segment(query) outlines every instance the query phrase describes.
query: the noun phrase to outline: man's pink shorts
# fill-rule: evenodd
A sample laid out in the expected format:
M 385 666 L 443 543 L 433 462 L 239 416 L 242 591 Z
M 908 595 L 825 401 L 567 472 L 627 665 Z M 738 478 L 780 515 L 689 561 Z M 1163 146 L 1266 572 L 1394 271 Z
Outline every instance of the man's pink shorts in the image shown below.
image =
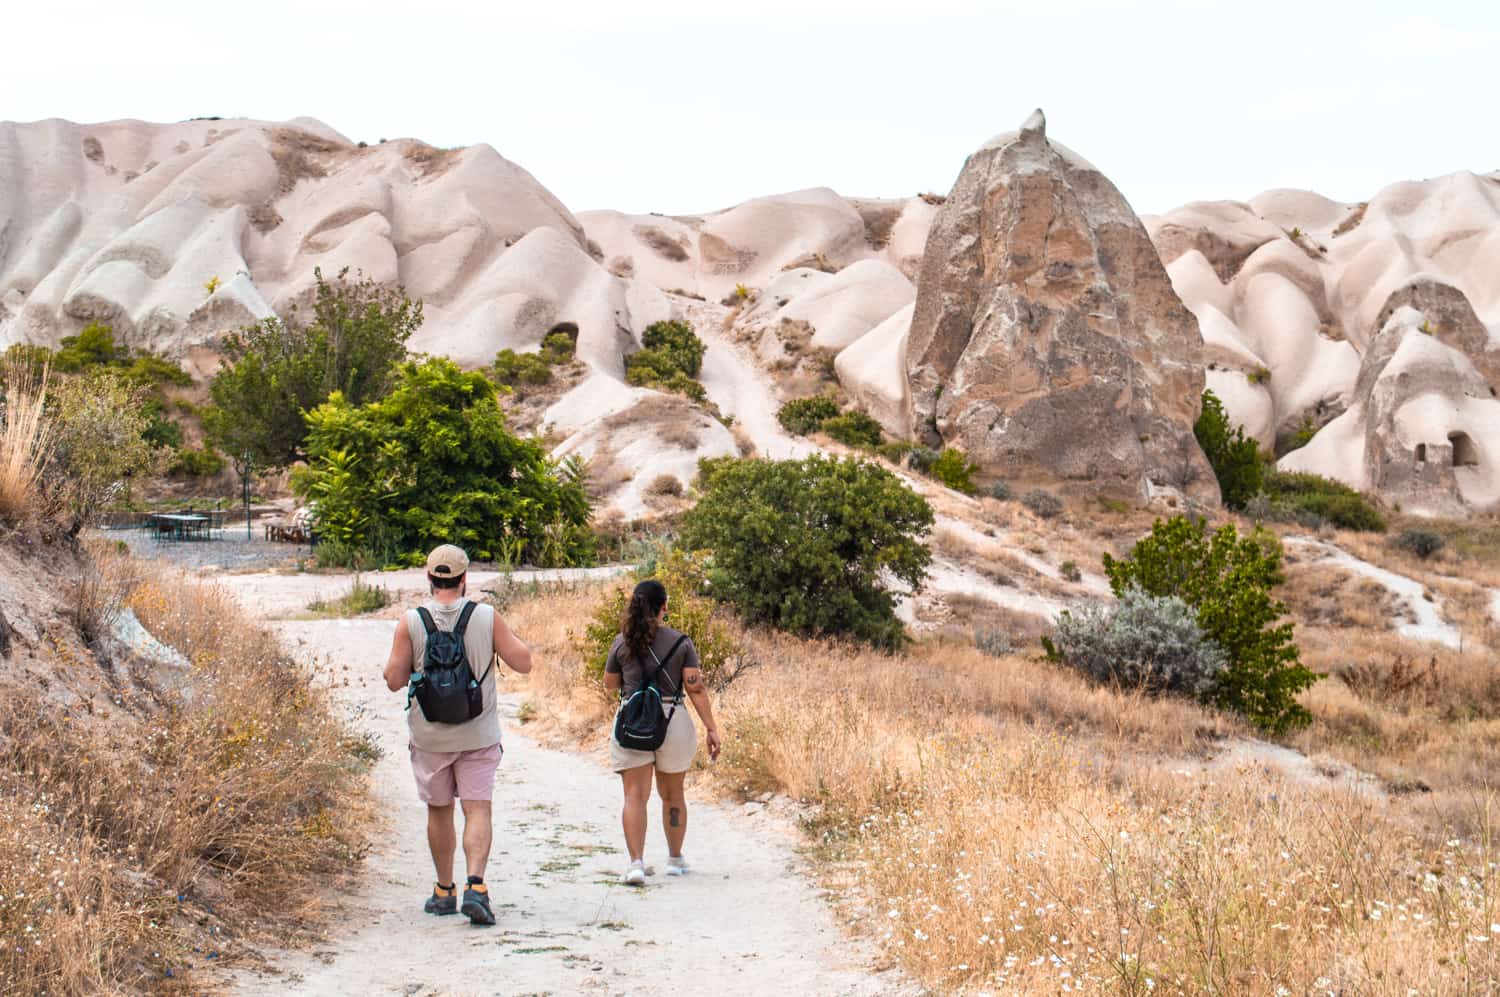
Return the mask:
M 468 800 L 492 800 L 495 777 L 503 752 L 502 744 L 497 743 L 486 748 L 455 752 L 429 752 L 409 744 L 411 760 L 419 797 L 424 803 L 434 806 L 447 806 L 454 802 L 455 797 Z

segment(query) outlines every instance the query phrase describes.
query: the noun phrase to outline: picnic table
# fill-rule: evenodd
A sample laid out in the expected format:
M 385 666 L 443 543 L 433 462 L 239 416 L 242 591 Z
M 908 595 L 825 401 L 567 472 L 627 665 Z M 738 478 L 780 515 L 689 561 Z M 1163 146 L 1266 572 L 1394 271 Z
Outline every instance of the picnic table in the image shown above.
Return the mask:
M 215 511 L 189 512 L 179 513 L 155 513 L 147 516 L 146 527 L 155 541 L 193 541 L 214 539 L 215 530 L 222 530 L 223 514 Z

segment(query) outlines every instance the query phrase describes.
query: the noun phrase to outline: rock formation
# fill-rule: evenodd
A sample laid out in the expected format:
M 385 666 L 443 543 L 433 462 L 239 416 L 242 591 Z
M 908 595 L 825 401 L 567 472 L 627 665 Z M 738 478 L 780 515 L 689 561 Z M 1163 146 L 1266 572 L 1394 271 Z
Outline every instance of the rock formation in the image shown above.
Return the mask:
M 1366 350 L 1348 409 L 1317 433 L 1308 444 L 1283 458 L 1280 467 L 1335 477 L 1415 514 L 1453 516 L 1500 501 L 1500 408 L 1494 386 L 1459 347 L 1439 337 L 1433 319 L 1407 304 L 1396 303 L 1381 312 L 1388 316 Z M 1428 293 L 1438 305 L 1453 304 L 1447 295 Z M 1392 297 L 1408 300 L 1425 296 L 1402 290 Z
M 908 343 L 909 426 L 917 438 L 959 446 L 980 462 L 986 474 L 1012 479 L 1061 478 L 1077 490 L 1146 499 L 1177 495 L 1216 503 L 1218 486 L 1191 433 L 1204 384 L 1202 339 L 1195 319 L 1178 298 L 1143 227 L 1119 191 L 1089 163 L 1047 139 L 1040 111 L 1015 132 L 998 136 L 970 157 L 929 232 Z
M 1500 257 L 1500 175 L 1454 174 L 1426 181 L 1395 183 L 1361 204 L 1342 204 L 1306 191 L 1275 189 L 1246 202 L 1197 202 L 1145 221 L 1180 297 L 1199 320 L 1208 349 L 1208 385 L 1224 400 L 1230 415 L 1269 447 L 1298 431 L 1322 427 L 1352 404 L 1365 350 L 1396 308 L 1407 303 L 1424 313 L 1442 341 L 1456 347 L 1493 381 L 1493 351 L 1500 342 L 1500 274 L 1493 262 Z

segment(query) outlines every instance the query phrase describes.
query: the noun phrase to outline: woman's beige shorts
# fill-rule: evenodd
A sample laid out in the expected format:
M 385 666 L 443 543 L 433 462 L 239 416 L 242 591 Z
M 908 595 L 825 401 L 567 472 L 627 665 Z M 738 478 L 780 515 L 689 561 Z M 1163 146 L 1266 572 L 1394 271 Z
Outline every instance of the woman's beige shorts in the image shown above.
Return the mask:
M 618 772 L 654 764 L 657 771 L 669 774 L 685 772 L 690 768 L 697 749 L 696 729 L 691 717 L 689 704 L 685 703 L 676 707 L 671 716 L 665 741 L 655 752 L 628 749 L 620 745 L 610 733 L 610 758 L 612 770 Z M 664 709 L 672 711 L 672 704 L 664 704 Z

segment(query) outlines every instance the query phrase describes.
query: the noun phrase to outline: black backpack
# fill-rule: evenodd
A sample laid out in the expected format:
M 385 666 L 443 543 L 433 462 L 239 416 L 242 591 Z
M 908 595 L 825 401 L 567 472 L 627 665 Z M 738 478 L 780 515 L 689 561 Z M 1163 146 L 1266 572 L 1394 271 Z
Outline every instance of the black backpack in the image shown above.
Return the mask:
M 490 669 L 475 680 L 466 656 L 464 639 L 467 626 L 477 604 L 471 601 L 465 605 L 453 630 L 447 631 L 440 630 L 426 607 L 416 609 L 427 636 L 422 670 L 414 673 L 409 684 L 407 709 L 415 697 L 425 718 L 432 723 L 461 724 L 479 717 L 483 711 L 483 682 Z
M 664 743 L 672 715 L 682 702 L 681 689 L 674 689 L 675 697 L 671 711 L 664 710 L 660 691 L 656 683 L 657 677 L 666 677 L 665 665 L 687 639 L 687 635 L 681 635 L 671 648 L 665 659 L 657 659 L 654 650 L 649 651 L 656 662 L 656 669 L 643 677 L 642 685 L 621 706 L 616 716 L 614 734 L 616 740 L 623 748 L 654 752 Z

